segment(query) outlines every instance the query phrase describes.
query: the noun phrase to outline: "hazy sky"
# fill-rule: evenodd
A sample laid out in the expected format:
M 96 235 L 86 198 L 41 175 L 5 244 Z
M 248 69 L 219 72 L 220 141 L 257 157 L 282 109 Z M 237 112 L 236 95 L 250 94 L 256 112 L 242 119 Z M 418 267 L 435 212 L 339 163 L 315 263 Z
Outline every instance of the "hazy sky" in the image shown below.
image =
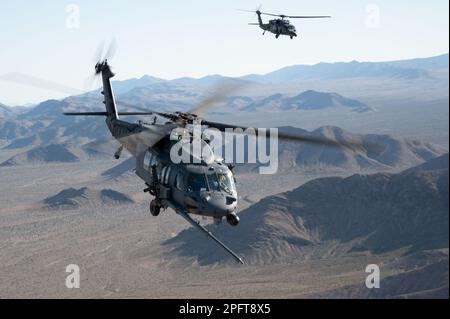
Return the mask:
M 287 65 L 356 60 L 367 61 L 391 60 L 438 55 L 449 51 L 449 5 L 447 0 L 379 0 L 375 1 L 349 0 L 342 1 L 330 0 L 303 1 L 295 0 L 262 0 L 263 11 L 299 15 L 333 15 L 331 20 L 293 20 L 301 37 L 293 40 L 282 36 L 277 41 L 271 33 L 263 37 L 260 28 L 246 24 L 257 20 L 252 13 L 239 12 L 235 9 L 255 9 L 261 1 L 172 0 L 158 1 L 145 0 L 121 1 L 66 1 L 48 0 L 32 1 L 18 0 L 12 1 L 0 0 L 0 75 L 10 72 L 20 72 L 62 83 L 69 86 L 83 88 L 86 79 L 93 69 L 93 56 L 100 42 L 115 37 L 118 43 L 118 52 L 111 63 L 117 75 L 116 79 L 124 79 L 148 74 L 168 79 L 186 76 L 199 77 L 210 74 L 236 76 L 252 73 L 266 73 Z M 40 101 L 49 98 L 56 98 L 62 95 L 49 91 L 32 89 L 0 80 L 0 102 L 7 104 L 16 104 Z M 79 25 L 76 17 L 79 9 Z

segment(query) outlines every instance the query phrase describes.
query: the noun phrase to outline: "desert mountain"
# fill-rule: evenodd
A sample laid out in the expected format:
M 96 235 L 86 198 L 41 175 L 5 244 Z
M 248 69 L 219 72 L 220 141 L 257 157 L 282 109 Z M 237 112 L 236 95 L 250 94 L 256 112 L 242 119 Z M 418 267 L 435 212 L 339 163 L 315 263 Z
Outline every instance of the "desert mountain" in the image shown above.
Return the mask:
M 294 190 L 265 198 L 240 213 L 241 223 L 236 229 L 226 224 L 217 227 L 209 226 L 215 234 L 238 253 L 249 263 L 271 263 L 298 259 L 321 258 L 357 253 L 382 253 L 389 252 L 402 248 L 414 252 L 447 248 L 449 243 L 449 183 L 448 154 L 425 164 L 431 169 L 423 169 L 423 166 L 396 174 L 355 175 L 347 178 L 334 177 L 317 179 L 307 183 Z M 207 241 L 195 229 L 188 229 L 165 243 L 173 245 L 172 253 L 198 258 L 200 263 L 205 264 L 229 260 L 228 256 Z
M 17 154 L 6 161 L 0 164 L 0 166 L 13 166 L 29 164 L 58 163 L 65 163 L 78 162 L 84 160 L 97 159 L 104 158 L 111 154 L 105 154 L 93 148 L 85 147 L 79 147 L 72 144 L 51 144 L 46 146 L 39 146 L 25 152 Z
M 448 69 L 448 54 L 425 59 L 420 59 L 386 62 L 361 62 L 355 61 L 349 62 L 327 63 L 321 63 L 314 65 L 299 65 L 291 66 L 263 75 L 248 75 L 242 78 L 248 80 L 263 83 L 278 83 L 294 81 L 325 80 L 335 80 L 357 78 L 387 78 L 408 80 L 420 78 L 426 78 L 430 76 L 429 69 Z
M 417 68 L 429 70 L 434 70 L 449 69 L 449 53 L 433 57 L 425 58 L 420 58 L 405 60 L 386 62 L 387 63 L 396 66 L 407 68 Z
M 300 134 L 308 136 L 320 137 L 348 144 L 355 142 L 362 144 L 363 148 L 337 148 L 311 144 L 280 141 L 278 149 L 278 166 L 280 170 L 290 169 L 296 167 L 327 167 L 340 168 L 348 170 L 388 170 L 394 168 L 405 168 L 412 167 L 439 156 L 447 152 L 444 148 L 433 144 L 407 140 L 402 138 L 389 135 L 367 134 L 354 134 L 338 127 L 326 126 L 310 132 L 302 129 L 290 127 L 281 127 L 279 131 L 295 135 Z M 258 164 L 244 164 L 237 167 L 238 172 L 257 170 Z
M 325 109 L 364 112 L 371 109 L 363 102 L 348 97 L 356 96 L 366 102 L 366 97 L 362 92 L 374 92 L 373 83 L 361 81 L 361 77 L 382 80 L 384 90 L 394 83 L 395 94 L 402 98 L 409 97 L 413 91 L 422 97 L 422 91 L 427 92 L 433 87 L 433 99 L 448 99 L 448 91 L 440 88 L 448 88 L 448 54 L 439 57 L 401 61 L 369 63 L 324 63 L 313 66 L 293 66 L 262 76 L 257 76 L 252 80 L 247 77 L 233 78 L 217 75 L 207 76 L 199 79 L 185 78 L 167 80 L 146 76 L 141 78 L 113 82 L 118 102 L 123 101 L 157 111 L 185 111 L 190 109 L 215 88 L 229 84 L 243 88 L 218 105 L 217 114 L 233 114 L 237 111 L 255 112 L 260 111 L 285 111 Z M 105 110 L 98 90 L 90 93 L 66 98 L 62 100 L 49 100 L 32 107 L 22 109 L 6 117 L 0 118 L 0 139 L 4 140 L 7 148 L 14 149 L 68 143 L 83 144 L 110 136 L 101 117 L 66 117 L 61 114 L 65 111 L 77 111 L 81 112 Z M 346 91 L 344 96 L 337 93 L 323 93 L 330 90 L 331 81 L 345 79 L 346 86 L 351 92 Z M 299 79 L 315 79 L 309 84 L 302 80 L 302 85 L 295 81 Z M 118 103 L 120 111 L 131 111 L 131 109 Z M 433 73 L 443 71 L 443 76 L 435 78 Z M 299 92 L 313 88 L 316 89 L 297 94 L 292 92 Z M 134 122 L 138 117 L 127 117 Z M 353 84 L 359 84 L 352 92 Z M 139 117 L 144 121 L 151 117 Z M 372 104 L 374 99 L 367 99 Z
M 66 101 L 49 100 L 41 103 L 36 106 L 2 120 L 0 120 L 0 138 L 10 142 L 7 148 L 18 148 L 34 146 L 43 146 L 53 144 L 69 142 L 81 144 L 94 139 L 100 139 L 106 137 L 108 132 L 103 122 L 98 118 L 90 118 L 68 117 L 63 115 L 63 111 L 84 111 L 95 110 L 95 107 L 91 108 L 85 106 L 79 107 L 73 102 L 74 98 L 69 98 L 70 102 Z
M 5 116 L 10 115 L 12 114 L 12 110 L 7 106 L 1 103 L 0 104 L 0 117 L 4 117 Z
M 79 189 L 69 188 L 63 190 L 57 194 L 44 199 L 42 203 L 43 207 L 51 209 L 68 209 L 89 206 L 109 205 L 130 204 L 134 202 L 129 196 L 123 193 L 109 189 L 97 190 L 84 187 Z
M 449 299 L 449 260 L 448 249 L 442 250 L 430 251 L 414 253 L 406 257 L 399 258 L 401 264 L 393 266 L 403 270 L 400 273 L 389 276 L 382 279 L 382 284 L 379 289 L 367 289 L 364 283 L 343 287 L 318 294 L 314 294 L 308 297 L 317 298 L 346 299 L 356 298 L 361 299 Z
M 310 168 L 314 167 L 353 170 L 390 170 L 394 168 L 408 168 L 440 156 L 447 151 L 443 148 L 434 144 L 408 140 L 388 135 L 378 135 L 370 134 L 366 135 L 354 134 L 337 127 L 323 127 L 311 132 L 302 129 L 290 127 L 281 127 L 280 131 L 292 134 L 300 134 L 309 136 L 324 137 L 333 140 L 343 142 L 359 141 L 364 146 L 362 149 L 334 148 L 298 143 L 280 141 L 279 145 L 278 166 L 279 171 L 284 171 L 294 168 Z M 117 178 L 129 173 L 135 168 L 135 160 L 130 158 L 103 172 L 102 176 L 110 178 Z M 237 164 L 236 173 L 256 172 L 259 166 L 258 164 Z
M 356 112 L 366 112 L 372 110 L 367 105 L 357 100 L 347 98 L 337 93 L 331 93 L 319 92 L 311 90 L 308 90 L 296 96 L 291 97 L 287 97 L 281 94 L 277 94 L 265 97 L 240 108 L 241 110 L 250 111 L 269 111 L 316 110 L 332 108 L 346 108 Z M 235 98 L 232 102 L 236 102 Z
M 0 119 L 0 139 L 7 140 L 12 140 L 26 136 L 31 134 L 30 129 L 32 123 L 22 121 L 18 121 L 9 117 L 8 118 Z

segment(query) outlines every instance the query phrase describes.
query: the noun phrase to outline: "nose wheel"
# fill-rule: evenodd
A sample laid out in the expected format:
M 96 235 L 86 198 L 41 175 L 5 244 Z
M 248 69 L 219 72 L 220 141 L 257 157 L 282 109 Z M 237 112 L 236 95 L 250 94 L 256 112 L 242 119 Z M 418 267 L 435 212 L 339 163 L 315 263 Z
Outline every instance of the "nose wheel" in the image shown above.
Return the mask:
M 160 201 L 153 199 L 150 203 L 150 213 L 154 216 L 158 216 L 160 214 L 162 206 L 159 202 Z
M 226 216 L 226 218 L 228 223 L 232 226 L 236 226 L 238 225 L 240 220 L 238 216 L 235 213 L 231 213 Z

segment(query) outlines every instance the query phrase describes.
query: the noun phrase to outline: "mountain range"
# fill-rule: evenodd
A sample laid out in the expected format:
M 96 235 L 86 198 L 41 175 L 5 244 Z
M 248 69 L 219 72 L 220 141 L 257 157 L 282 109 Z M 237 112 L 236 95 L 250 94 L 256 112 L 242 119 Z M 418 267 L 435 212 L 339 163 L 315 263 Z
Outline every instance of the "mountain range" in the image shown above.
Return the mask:
M 449 239 L 449 155 L 445 154 L 422 165 L 396 174 L 379 173 L 372 175 L 354 175 L 348 178 L 332 177 L 313 180 L 291 191 L 267 197 L 239 213 L 241 224 L 234 228 L 226 224 L 219 226 L 208 226 L 216 235 L 251 264 L 268 264 L 315 258 L 325 258 L 355 254 L 381 254 L 403 249 L 409 254 L 431 250 L 448 249 Z M 193 257 L 203 264 L 229 261 L 228 256 L 220 250 L 211 248 L 212 243 L 206 241 L 195 229 L 187 229 L 165 243 L 171 246 L 170 254 Z
M 438 145 L 405 139 L 398 136 L 384 134 L 355 134 L 341 128 L 332 126 L 327 126 L 310 131 L 292 127 L 280 127 L 278 131 L 291 135 L 298 135 L 324 138 L 347 145 L 356 143 L 362 147 L 331 147 L 306 143 L 292 142 L 280 140 L 278 146 L 278 171 L 284 172 L 296 168 L 310 168 L 314 167 L 322 169 L 327 168 L 340 169 L 351 171 L 369 170 L 374 171 L 387 171 L 397 168 L 403 169 L 417 165 L 446 153 L 446 149 Z M 232 162 L 236 167 L 235 169 L 237 173 L 257 172 L 261 164 L 237 164 Z
M 227 104 L 226 108 L 231 109 L 250 112 L 260 111 L 273 112 L 300 110 L 304 111 L 317 110 L 346 108 L 352 111 L 359 112 L 367 112 L 372 110 L 369 106 L 357 100 L 348 98 L 336 93 L 319 92 L 312 90 L 307 90 L 295 96 L 291 97 L 280 94 L 276 94 L 257 99 L 233 97 L 231 103 Z M 246 102 L 243 106 L 236 105 L 238 101 L 242 102 L 242 101 Z
M 294 94 L 279 93 L 280 85 L 272 87 L 262 83 L 282 81 L 281 88 L 290 83 L 295 87 L 298 79 L 315 79 L 311 83 L 316 83 L 330 79 L 346 81 L 352 78 L 348 85 L 363 83 L 360 76 L 380 79 L 388 86 L 390 79 L 402 79 L 403 86 L 395 90 L 408 97 L 417 85 L 422 86 L 425 82 L 434 87 L 441 85 L 434 85 L 436 72 L 446 73 L 441 82 L 447 82 L 446 96 L 434 96 L 433 99 L 448 99 L 448 53 L 437 57 L 401 61 L 368 63 L 362 62 L 338 63 L 323 63 L 312 66 L 294 66 L 259 76 L 257 81 L 246 76 L 239 78 L 230 78 L 217 75 L 213 75 L 198 79 L 184 78 L 173 80 L 166 80 L 148 76 L 140 78 L 114 82 L 114 88 L 119 100 L 160 111 L 186 111 L 199 103 L 211 91 L 211 87 L 228 84 L 244 87 L 244 91 L 220 101 L 216 114 L 224 114 L 234 115 L 240 111 L 251 114 L 256 118 L 259 111 L 267 117 L 267 112 L 278 113 L 298 111 L 303 112 L 326 111 L 340 112 L 351 118 L 353 113 L 375 113 L 370 103 L 333 92 L 314 90 L 299 90 Z M 103 106 L 97 90 L 91 93 L 66 98 L 62 100 L 47 100 L 33 107 L 10 112 L 15 109 L 3 105 L 0 109 L 0 139 L 6 150 L 17 150 L 21 153 L 28 152 L 46 153 L 45 147 L 52 145 L 84 145 L 91 142 L 111 138 L 102 118 L 89 117 L 66 117 L 61 114 L 68 111 L 103 111 Z M 378 163 L 373 162 L 373 156 L 380 158 L 380 152 L 373 149 L 364 151 L 362 158 L 350 160 L 361 166 L 385 165 L 394 166 L 403 161 L 407 164 L 415 165 L 431 157 L 422 155 L 422 151 L 439 155 L 434 146 L 426 145 L 415 146 L 407 143 L 381 138 L 380 142 L 387 142 L 394 148 L 405 150 L 409 149 L 409 160 L 401 159 L 382 160 L 375 159 Z M 303 159 L 290 157 L 292 165 L 315 162 L 335 165 L 336 159 L 330 159 L 326 152 L 311 147 L 307 152 L 297 152 Z M 17 158 L 11 163 L 20 163 L 35 157 L 27 155 L 21 159 Z M 120 111 L 132 111 L 132 109 L 119 104 Z M 345 154 L 339 154 L 343 163 L 349 156 Z M 411 79 L 415 77 L 422 79 L 414 85 Z M 388 151 L 383 157 L 395 156 L 402 158 Z M 282 152 L 295 153 L 286 146 Z M 304 154 L 315 154 L 315 159 Z M 132 121 L 139 118 L 131 117 Z
M 394 169 L 412 167 L 445 154 L 447 150 L 437 145 L 416 141 L 412 141 L 390 135 L 362 134 L 354 134 L 337 127 L 323 127 L 310 132 L 302 129 L 291 127 L 280 127 L 279 131 L 293 135 L 300 134 L 315 137 L 325 137 L 331 140 L 347 144 L 357 141 L 363 145 L 361 149 L 339 148 L 333 148 L 292 142 L 280 141 L 278 148 L 278 172 L 285 172 L 297 168 L 330 168 L 351 171 L 369 170 L 376 171 L 388 171 Z M 117 165 L 103 172 L 102 176 L 115 179 L 128 175 L 135 167 L 135 161 L 132 157 L 121 162 Z M 236 165 L 235 171 L 238 175 L 243 173 L 256 172 L 260 166 L 259 164 L 238 164 L 230 162 Z
M 409 80 L 420 78 L 428 78 L 433 76 L 435 71 L 444 70 L 448 71 L 449 65 L 449 53 L 433 57 L 394 61 L 378 62 L 361 62 L 357 61 L 329 63 L 320 63 L 313 65 L 295 65 L 286 67 L 263 75 L 257 74 L 252 74 L 246 75 L 236 78 L 225 77 L 220 75 L 209 75 L 204 77 L 198 78 L 185 77 L 172 80 L 167 80 L 147 75 L 140 78 L 135 78 L 124 81 L 113 81 L 115 91 L 119 94 L 125 93 L 136 87 L 148 87 L 156 84 L 161 85 L 164 83 L 170 85 L 205 86 L 213 86 L 221 84 L 225 81 L 233 81 L 240 80 L 242 84 L 254 82 L 259 83 L 282 83 L 302 80 L 307 81 L 313 80 L 317 81 L 347 79 L 356 78 L 389 78 Z
M 0 116 L 10 115 L 12 112 L 12 110 L 7 106 L 1 103 L 0 104 Z
M 349 62 L 327 63 L 321 63 L 314 65 L 297 65 L 286 67 L 276 71 L 263 75 L 247 75 L 242 78 L 246 80 L 262 83 L 279 83 L 295 81 L 328 80 L 334 80 L 356 78 L 391 78 L 407 80 L 422 78 L 432 77 L 434 70 L 448 69 L 449 65 L 448 63 L 449 57 L 447 53 L 442 55 L 430 58 L 385 62 L 361 62 L 355 61 Z
M 43 146 L 39 146 L 13 156 L 2 163 L 0 163 L 0 167 L 15 166 L 29 164 L 67 163 L 70 163 L 84 161 L 88 161 L 94 159 L 103 159 L 109 157 L 111 153 L 104 153 L 100 150 L 96 148 L 90 147 L 90 145 L 79 146 L 72 144 L 50 144 Z
M 199 96 L 201 92 L 208 88 L 228 84 L 244 87 L 270 83 L 281 83 L 285 84 L 302 81 L 330 81 L 354 79 L 360 81 L 364 79 L 382 79 L 386 81 L 394 79 L 407 81 L 417 79 L 433 79 L 439 74 L 444 73 L 444 77 L 448 77 L 448 54 L 444 54 L 435 57 L 385 62 L 361 62 L 355 61 L 349 62 L 321 63 L 313 65 L 296 65 L 287 67 L 262 75 L 250 75 L 234 78 L 218 75 L 211 75 L 196 79 L 196 78 L 185 77 L 172 80 L 167 80 L 147 75 L 137 78 L 119 81 L 113 81 L 114 90 L 117 95 L 127 99 L 134 98 L 136 103 L 158 106 L 158 100 L 169 100 L 170 96 L 175 96 L 178 101 L 182 98 L 189 100 Z M 82 94 L 84 98 L 93 96 L 88 94 Z M 100 90 L 96 90 L 92 93 L 97 96 Z
M 68 188 L 61 191 L 57 194 L 46 198 L 42 201 L 42 207 L 49 209 L 75 209 L 84 206 L 112 205 L 123 204 L 130 204 L 135 202 L 127 195 L 111 189 L 102 189 L 100 190 L 83 187 L 78 189 L 72 188 Z
M 101 106 L 98 100 L 84 96 L 70 97 L 61 101 L 55 100 L 49 100 L 41 103 L 25 112 L 17 114 L 11 114 L 6 118 L 0 121 L 0 138 L 9 142 L 5 148 L 10 149 L 15 149 L 27 147 L 43 146 L 58 143 L 84 143 L 98 139 L 107 138 L 109 134 L 101 118 L 85 117 L 65 117 L 62 112 L 87 111 L 101 111 Z M 262 111 L 278 112 L 298 110 L 345 109 L 357 112 L 367 112 L 372 109 L 362 102 L 344 97 L 336 93 L 319 92 L 310 90 L 293 97 L 277 94 L 266 97 L 257 98 L 245 97 L 230 97 L 220 109 L 230 112 L 243 111 L 249 112 Z M 135 105 L 146 107 L 150 102 L 154 109 L 167 111 L 188 110 L 201 100 L 202 93 L 195 94 L 186 89 L 176 91 L 171 93 L 170 89 L 164 93 L 155 93 L 155 87 L 141 87 L 132 89 L 127 95 L 134 95 L 129 99 L 125 97 L 124 101 L 133 100 Z M 133 109 L 120 106 L 121 111 L 132 111 Z M 240 104 L 239 100 L 246 102 Z

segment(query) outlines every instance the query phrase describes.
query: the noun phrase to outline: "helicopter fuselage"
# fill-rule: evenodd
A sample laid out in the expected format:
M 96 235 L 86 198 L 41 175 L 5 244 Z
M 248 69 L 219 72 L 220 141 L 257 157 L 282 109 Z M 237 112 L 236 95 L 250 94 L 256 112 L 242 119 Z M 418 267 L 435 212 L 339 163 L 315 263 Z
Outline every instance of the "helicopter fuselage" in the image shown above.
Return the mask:
M 115 155 L 118 159 L 123 148 L 129 151 L 136 159 L 136 173 L 147 185 L 145 191 L 155 196 L 150 205 L 150 211 L 154 216 L 158 215 L 161 209 L 171 208 L 191 214 L 212 217 L 216 223 L 220 223 L 224 216 L 231 225 L 235 226 L 239 223 L 239 219 L 235 212 L 238 197 L 235 185 L 235 179 L 231 170 L 222 160 L 213 157 L 206 161 L 199 158 L 189 157 L 189 161 L 175 163 L 171 158 L 171 149 L 175 144 L 184 142 L 183 149 L 190 148 L 194 138 L 188 129 L 180 127 L 178 123 L 168 122 L 164 124 L 138 122 L 134 123 L 120 120 L 116 109 L 110 79 L 114 75 L 106 63 L 97 67 L 102 76 L 104 88 L 102 92 L 104 96 L 107 113 L 106 123 L 113 137 L 120 142 L 121 146 Z M 209 147 L 207 141 L 201 139 L 197 141 L 202 145 L 202 149 Z M 213 154 L 211 148 L 209 154 Z
M 237 204 L 237 194 L 233 172 L 220 160 L 215 159 L 209 163 L 200 161 L 196 163 L 174 163 L 170 157 L 170 149 L 177 141 L 170 140 L 170 136 L 166 136 L 152 147 L 136 155 L 136 173 L 148 186 L 149 192 L 155 196 L 161 207 L 175 207 L 186 210 L 190 214 L 212 217 L 218 223 L 225 217 L 235 219 L 235 212 Z
M 250 25 L 259 25 L 260 28 L 264 30 L 263 35 L 264 35 L 266 31 L 273 33 L 277 38 L 281 35 L 285 35 L 290 37 L 292 39 L 297 36 L 297 32 L 294 25 L 293 25 L 285 18 L 304 19 L 314 19 L 331 18 L 331 16 L 296 16 L 270 13 L 262 12 L 259 9 L 255 11 L 250 11 L 256 13 L 258 18 L 258 23 L 250 23 Z M 280 18 L 269 20 L 267 24 L 263 22 L 261 15 L 265 15 L 278 17 Z M 248 11 L 247 9 L 242 11 Z
M 280 35 L 285 35 L 291 37 L 291 38 L 296 37 L 297 37 L 297 33 L 295 28 L 294 25 L 290 24 L 288 20 L 282 19 L 273 19 L 275 20 L 270 20 L 269 23 L 264 24 L 264 23 L 260 24 L 260 28 L 264 30 L 265 32 L 267 31 L 272 33 L 276 35 L 277 39 Z
M 264 35 L 266 31 L 275 34 L 277 39 L 280 35 L 285 35 L 290 37 L 292 39 L 297 36 L 297 32 L 295 26 L 291 24 L 288 20 L 284 18 L 268 20 L 270 21 L 268 23 L 264 23 L 262 20 L 260 11 L 256 11 L 258 18 L 258 24 L 261 29 L 264 30 L 263 35 Z

